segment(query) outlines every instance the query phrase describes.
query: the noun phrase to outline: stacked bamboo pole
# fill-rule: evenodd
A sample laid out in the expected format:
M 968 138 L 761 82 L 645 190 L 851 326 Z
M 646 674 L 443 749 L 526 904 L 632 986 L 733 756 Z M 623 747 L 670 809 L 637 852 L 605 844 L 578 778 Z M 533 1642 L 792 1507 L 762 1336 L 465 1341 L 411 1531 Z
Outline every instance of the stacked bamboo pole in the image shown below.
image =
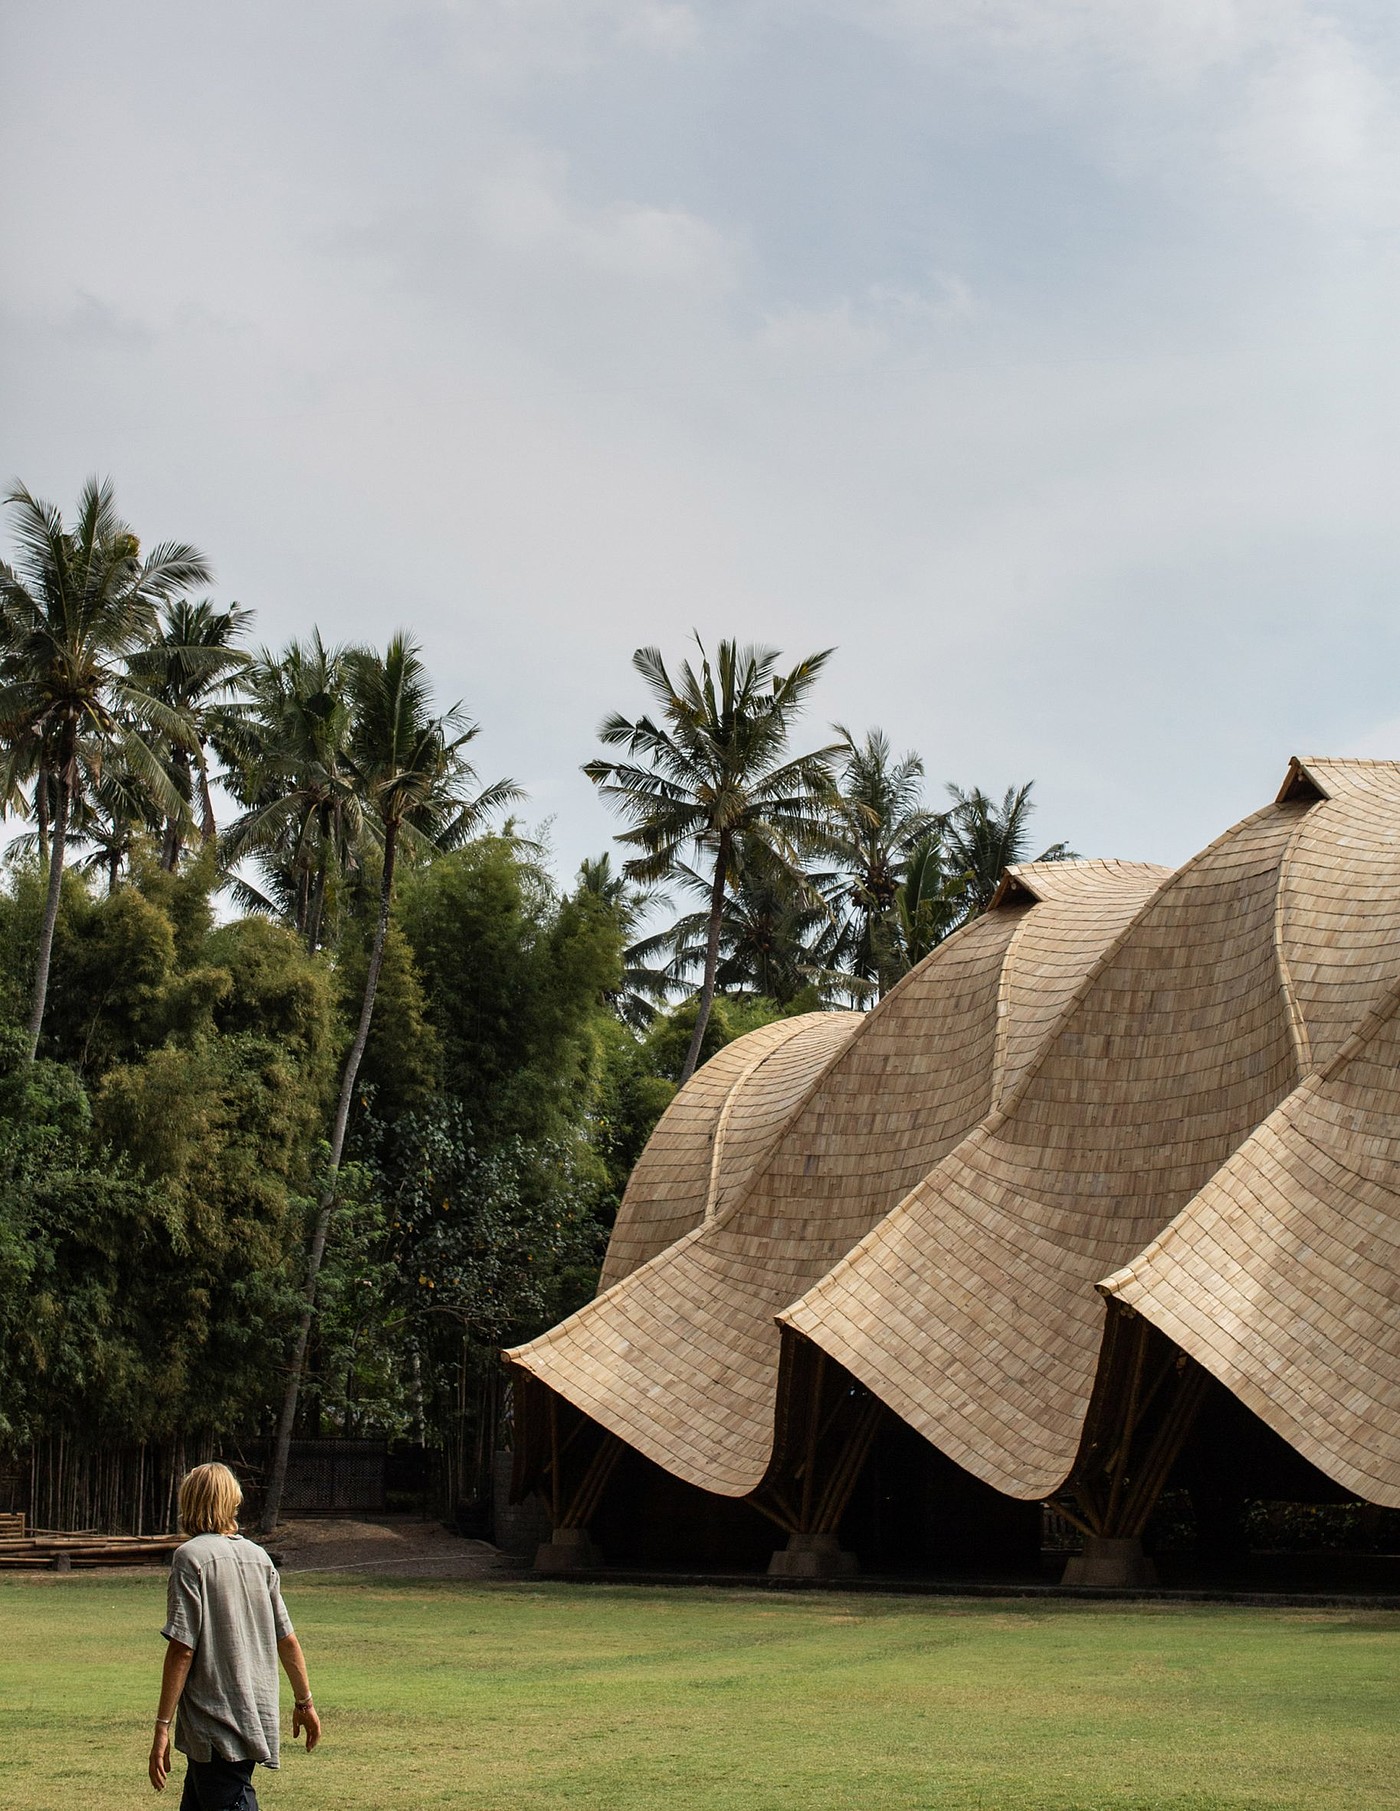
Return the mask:
M 5 1538 L 0 1530 L 0 1570 L 65 1570 L 118 1566 L 165 1564 L 185 1538 L 178 1535 L 138 1536 L 114 1536 L 91 1533 L 77 1534 L 37 1530 L 25 1535 Z

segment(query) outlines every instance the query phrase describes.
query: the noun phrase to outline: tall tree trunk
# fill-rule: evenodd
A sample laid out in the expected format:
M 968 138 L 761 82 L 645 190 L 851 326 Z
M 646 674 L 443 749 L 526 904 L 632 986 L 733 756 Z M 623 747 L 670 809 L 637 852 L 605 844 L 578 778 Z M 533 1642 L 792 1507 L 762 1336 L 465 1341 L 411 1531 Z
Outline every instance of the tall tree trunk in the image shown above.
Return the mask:
M 328 1175 L 320 1201 L 309 1250 L 302 1306 L 276 1436 L 273 1463 L 267 1486 L 260 1527 L 263 1534 L 276 1532 L 305 1360 L 314 1318 L 318 1278 L 334 1213 L 338 1180 L 356 1081 L 367 1043 L 384 952 L 391 907 L 398 825 L 386 824 L 380 905 L 357 1030 L 345 1063 L 332 1131 Z
M 35 781 L 35 810 L 40 861 L 43 866 L 47 864 L 50 852 L 49 780 L 48 769 L 41 764 Z
M 172 873 L 177 871 L 183 844 L 183 826 L 177 817 L 172 816 L 166 820 L 161 859 L 162 868 Z M 190 770 L 188 756 L 183 749 L 177 747 L 172 750 L 172 761 L 177 777 L 177 789 L 182 797 L 190 790 Z
M 315 955 L 320 942 L 326 883 L 326 859 L 323 851 L 319 868 L 311 891 L 306 932 L 307 947 L 310 954 Z
M 54 935 L 60 902 L 68 820 L 73 759 L 73 737 L 70 731 L 65 738 L 60 763 L 57 807 L 53 824 L 47 893 L 36 959 L 34 990 L 28 1030 L 28 1056 L 31 1063 L 36 1056 L 44 1016 Z
M 202 843 L 207 846 L 217 839 L 217 828 L 208 769 L 208 762 L 203 738 L 198 741 L 196 750 L 201 808 L 200 834 Z
M 697 1066 L 713 1003 L 729 853 L 729 838 L 727 833 L 721 833 L 717 854 L 712 888 L 704 973 L 695 1027 L 678 1084 L 683 1087 L 693 1074 Z

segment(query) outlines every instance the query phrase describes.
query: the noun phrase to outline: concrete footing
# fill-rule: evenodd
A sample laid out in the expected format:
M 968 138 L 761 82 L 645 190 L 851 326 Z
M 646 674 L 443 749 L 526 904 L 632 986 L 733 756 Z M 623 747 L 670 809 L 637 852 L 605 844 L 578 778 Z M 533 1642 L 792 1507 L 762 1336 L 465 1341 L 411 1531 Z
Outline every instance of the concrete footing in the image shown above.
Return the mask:
M 823 1578 L 849 1575 L 859 1571 L 859 1561 L 854 1553 L 841 1549 L 834 1535 L 807 1536 L 795 1534 L 790 1537 L 787 1547 L 773 1553 L 768 1569 L 769 1576 L 805 1578 Z
M 602 1565 L 602 1557 L 585 1528 L 577 1527 L 554 1528 L 550 1540 L 538 1547 L 534 1561 L 534 1571 L 552 1573 L 596 1569 Z
M 1084 1553 L 1068 1559 L 1062 1582 L 1066 1585 L 1126 1588 L 1154 1586 L 1159 1582 L 1155 1563 L 1144 1555 L 1141 1539 L 1086 1535 Z

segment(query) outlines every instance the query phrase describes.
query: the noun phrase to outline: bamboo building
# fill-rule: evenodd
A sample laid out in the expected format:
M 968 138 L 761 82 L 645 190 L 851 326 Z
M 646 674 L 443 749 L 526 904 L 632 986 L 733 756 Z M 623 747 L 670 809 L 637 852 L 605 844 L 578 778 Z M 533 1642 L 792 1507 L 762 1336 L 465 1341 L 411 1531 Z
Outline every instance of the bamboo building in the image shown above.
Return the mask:
M 1400 763 L 1295 759 L 1278 796 L 1178 870 L 1099 860 L 1012 868 L 987 913 L 945 941 L 869 1013 L 812 1013 L 766 1027 L 720 1050 L 671 1102 L 628 1183 L 595 1300 L 507 1358 L 515 1386 L 515 1492 L 545 1494 L 555 1530 L 540 1564 L 764 1565 L 789 1574 L 917 1570 L 1036 1554 L 1046 1503 L 1084 1536 L 1069 1577 L 1129 1585 L 1151 1576 L 1141 1539 L 1165 1489 L 1189 1489 L 1203 1533 L 1246 1496 L 1400 1506 Z

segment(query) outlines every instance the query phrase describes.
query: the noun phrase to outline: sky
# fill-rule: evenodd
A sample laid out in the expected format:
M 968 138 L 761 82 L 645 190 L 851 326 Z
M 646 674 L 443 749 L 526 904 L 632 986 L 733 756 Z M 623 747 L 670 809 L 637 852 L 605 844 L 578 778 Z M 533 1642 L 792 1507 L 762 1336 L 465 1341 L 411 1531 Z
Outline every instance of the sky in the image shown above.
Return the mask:
M 89 473 L 108 474 L 142 539 L 192 540 L 215 564 L 217 598 L 254 607 L 259 640 L 419 637 L 440 692 L 479 720 L 478 770 L 520 781 L 566 875 L 617 827 L 581 772 L 602 715 L 646 702 L 629 657 L 643 643 L 683 659 L 691 633 L 835 653 L 798 739 L 877 724 L 925 757 L 934 798 L 946 780 L 993 790 L 1034 778 L 1038 835 L 1091 855 L 1178 862 L 1273 795 L 1294 752 L 1400 757 L 1400 257 L 1400 13 L 1375 0 L 593 0 L 11 1 L 0 16 L 0 474 L 69 507 Z

